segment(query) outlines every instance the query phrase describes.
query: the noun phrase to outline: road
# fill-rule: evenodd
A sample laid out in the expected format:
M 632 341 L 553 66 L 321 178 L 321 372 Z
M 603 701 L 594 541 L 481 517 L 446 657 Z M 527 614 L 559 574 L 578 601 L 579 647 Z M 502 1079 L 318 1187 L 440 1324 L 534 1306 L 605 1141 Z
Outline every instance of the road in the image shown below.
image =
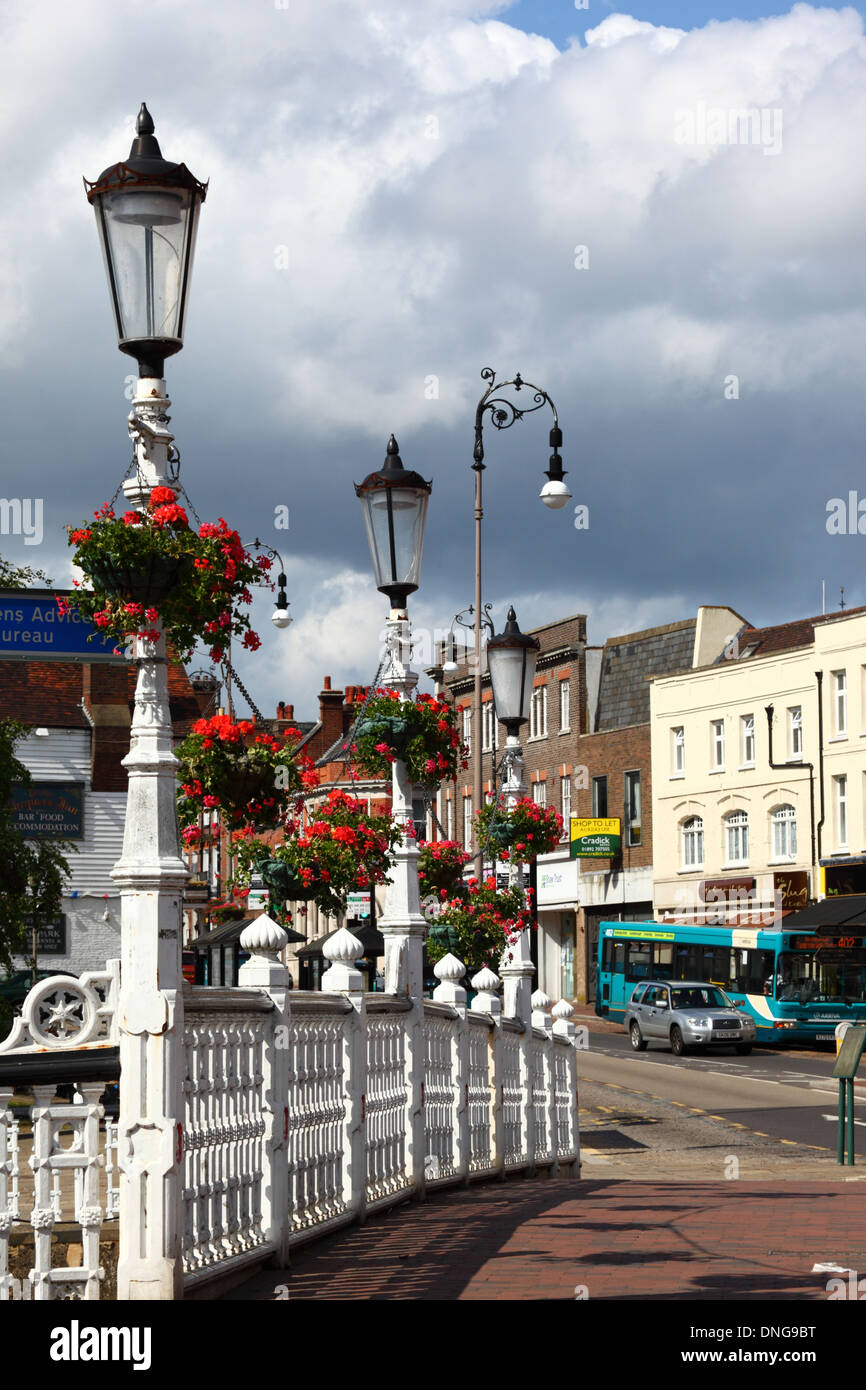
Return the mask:
M 625 1090 L 636 1099 L 645 1096 L 704 1113 L 763 1136 L 827 1150 L 835 1149 L 837 1084 L 831 1075 L 835 1053 L 758 1049 L 745 1058 L 726 1050 L 707 1055 L 691 1055 L 678 1059 L 658 1045 L 643 1053 L 633 1053 L 627 1035 L 590 1033 L 588 1049 L 578 1052 L 579 1075 L 583 1080 Z M 858 1149 L 866 1149 L 866 1103 L 866 1094 L 859 1092 L 856 1105 Z

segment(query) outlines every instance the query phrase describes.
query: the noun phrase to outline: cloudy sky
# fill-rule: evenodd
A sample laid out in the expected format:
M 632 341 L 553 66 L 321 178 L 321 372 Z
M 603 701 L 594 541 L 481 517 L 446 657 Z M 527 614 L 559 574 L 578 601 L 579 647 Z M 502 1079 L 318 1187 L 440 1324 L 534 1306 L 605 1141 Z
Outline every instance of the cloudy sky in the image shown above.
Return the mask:
M 386 603 L 375 591 L 354 483 L 382 463 L 389 433 L 396 433 L 405 465 L 433 478 L 421 590 L 410 606 L 422 634 L 444 627 L 473 594 L 473 421 L 484 366 L 543 385 L 558 407 L 573 505 L 551 513 L 538 502 L 550 419 L 532 415 L 506 433 L 486 432 L 484 592 L 499 619 L 512 601 L 523 627 L 586 611 L 592 640 L 691 615 L 699 603 L 727 603 L 758 624 L 820 612 L 822 579 L 829 607 L 866 602 L 866 538 L 827 534 L 827 500 L 866 492 L 864 284 L 866 49 L 859 10 L 725 0 L 642 0 L 625 13 L 602 1 L 522 0 L 515 4 L 454 0 L 185 0 L 5 3 L 0 14 L 0 390 L 3 416 L 1 495 L 44 498 L 43 545 L 0 535 L 0 552 L 70 580 L 62 524 L 81 519 L 112 494 L 128 462 L 126 380 L 134 364 L 118 353 L 93 219 L 80 183 L 127 154 L 138 103 L 147 100 L 164 153 L 211 182 L 202 216 L 184 353 L 167 364 L 184 484 L 203 519 L 219 515 L 285 553 L 294 623 L 284 634 L 270 628 L 270 599 L 258 605 L 264 647 L 237 666 L 266 714 L 281 697 L 312 718 L 323 674 L 337 685 L 372 679 Z M 589 507 L 589 530 L 574 529 L 573 504 Z M 290 507 L 290 530 L 273 529 L 279 507 Z

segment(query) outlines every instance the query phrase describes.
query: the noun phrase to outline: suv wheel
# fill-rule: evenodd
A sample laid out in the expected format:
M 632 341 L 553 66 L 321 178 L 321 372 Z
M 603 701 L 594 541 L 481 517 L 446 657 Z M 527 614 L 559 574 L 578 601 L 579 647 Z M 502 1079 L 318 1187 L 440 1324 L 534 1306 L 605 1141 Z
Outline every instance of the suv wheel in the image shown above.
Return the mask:
M 643 1038 L 637 1021 L 633 1020 L 630 1027 L 630 1039 L 633 1050 L 638 1051 L 642 1051 L 647 1049 L 647 1041 Z
M 686 1053 L 686 1048 L 681 1031 L 676 1025 L 671 1028 L 670 1039 L 671 1049 L 674 1056 L 681 1057 Z

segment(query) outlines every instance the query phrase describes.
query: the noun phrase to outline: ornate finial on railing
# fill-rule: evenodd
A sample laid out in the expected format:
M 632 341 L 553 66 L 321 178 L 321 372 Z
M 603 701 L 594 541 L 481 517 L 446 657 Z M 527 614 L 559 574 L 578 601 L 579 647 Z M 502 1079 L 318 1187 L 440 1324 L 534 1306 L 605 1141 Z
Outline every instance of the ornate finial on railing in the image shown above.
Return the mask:
M 238 970 L 238 982 L 240 986 L 278 989 L 288 987 L 288 969 L 279 958 L 288 942 L 287 933 L 275 920 L 264 914 L 248 924 L 240 935 L 239 944 L 244 951 L 250 952 L 250 957 Z
M 565 1000 L 560 1000 L 551 1010 L 554 1020 L 552 1031 L 554 1035 L 565 1037 L 572 1041 L 576 1033 L 576 1027 L 571 1021 L 574 1011 L 573 1006 Z
M 470 1007 L 472 1011 L 483 1012 L 499 1015 L 502 1007 L 501 1000 L 497 991 L 501 983 L 499 977 L 489 967 L 484 967 L 470 981 L 472 988 L 477 991 Z
M 433 990 L 433 999 L 438 1002 L 446 1003 L 458 1007 L 465 1007 L 467 996 L 466 990 L 460 983 L 466 973 L 466 966 L 453 954 L 448 953 L 434 965 L 434 973 L 441 983 Z
M 549 996 L 542 989 L 537 989 L 531 996 L 532 1013 L 531 1018 L 532 1027 L 550 1033 L 553 1026 L 553 1021 L 548 1011 L 552 1002 Z
M 364 955 L 364 947 L 360 940 L 343 926 L 325 942 L 322 948 L 322 953 L 331 964 L 321 979 L 322 989 L 327 992 L 346 992 L 357 993 L 363 991 L 364 983 L 364 976 L 354 968 L 355 961 Z
M 288 936 L 284 928 L 267 915 L 263 914 L 247 925 L 241 934 L 239 939 L 241 948 L 253 955 L 262 955 L 267 957 L 280 953 L 288 944 Z

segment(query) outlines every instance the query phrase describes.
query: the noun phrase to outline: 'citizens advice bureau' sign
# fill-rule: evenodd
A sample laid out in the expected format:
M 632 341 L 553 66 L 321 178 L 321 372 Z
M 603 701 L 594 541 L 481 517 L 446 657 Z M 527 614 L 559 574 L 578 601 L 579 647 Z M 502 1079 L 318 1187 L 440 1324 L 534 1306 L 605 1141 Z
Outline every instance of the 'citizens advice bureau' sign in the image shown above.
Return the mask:
M 30 591 L 0 591 L 0 657 L 23 657 L 33 659 L 53 659 L 124 660 L 122 654 L 115 656 L 116 639 L 106 636 L 72 609 L 64 614 L 59 610 L 54 591 Z

